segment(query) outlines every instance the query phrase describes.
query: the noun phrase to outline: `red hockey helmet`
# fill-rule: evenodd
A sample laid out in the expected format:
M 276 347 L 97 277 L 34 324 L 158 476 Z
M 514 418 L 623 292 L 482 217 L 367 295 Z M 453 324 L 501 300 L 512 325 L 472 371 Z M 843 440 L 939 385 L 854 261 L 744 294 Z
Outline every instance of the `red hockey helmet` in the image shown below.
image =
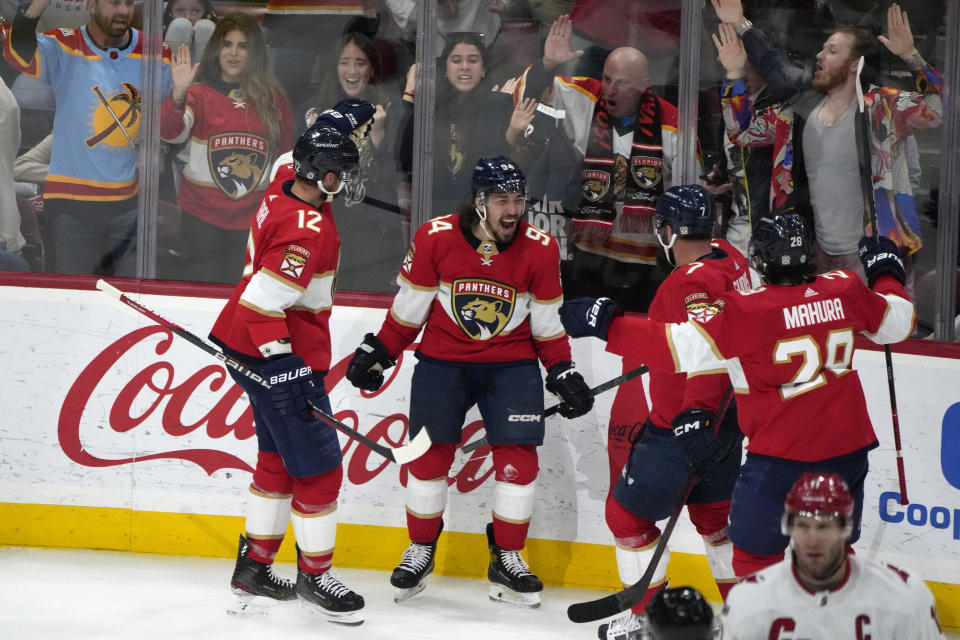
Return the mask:
M 848 527 L 852 525 L 852 517 L 854 509 L 854 502 L 846 483 L 839 475 L 833 474 L 806 473 L 798 479 L 786 497 L 784 514 L 782 522 L 782 533 L 789 536 L 790 517 L 797 514 L 810 517 L 835 517 L 840 519 L 841 526 Z

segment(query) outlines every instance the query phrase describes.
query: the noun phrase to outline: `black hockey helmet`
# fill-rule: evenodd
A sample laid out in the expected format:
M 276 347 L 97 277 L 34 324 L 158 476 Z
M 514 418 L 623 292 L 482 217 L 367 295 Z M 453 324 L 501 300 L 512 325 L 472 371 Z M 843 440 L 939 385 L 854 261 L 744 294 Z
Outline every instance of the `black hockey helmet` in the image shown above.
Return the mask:
M 664 225 L 670 225 L 674 234 L 682 238 L 712 238 L 716 221 L 716 211 L 713 198 L 702 186 L 694 184 L 673 186 L 669 188 L 661 195 L 656 204 L 655 225 L 658 236 Z
M 652 640 L 709 640 L 714 637 L 713 610 L 700 593 L 692 587 L 680 587 L 676 588 L 665 588 L 652 597 L 645 610 L 647 636 Z
M 510 193 L 521 193 L 526 199 L 527 195 L 527 184 L 525 176 L 519 166 L 513 161 L 503 156 L 497 156 L 490 158 L 480 158 L 474 167 L 471 182 L 471 188 L 474 196 L 489 194 L 493 192 Z
M 310 127 L 306 131 L 297 141 L 293 150 L 293 165 L 297 176 L 305 180 L 320 183 L 327 172 L 334 172 L 341 180 L 341 185 L 351 180 L 356 173 L 359 163 L 359 152 L 356 145 L 349 136 L 330 124 L 320 120 Z
M 810 237 L 803 219 L 793 211 L 771 217 L 763 217 L 754 225 L 749 252 L 755 268 L 761 275 L 768 276 L 772 270 L 806 269 L 810 262 Z

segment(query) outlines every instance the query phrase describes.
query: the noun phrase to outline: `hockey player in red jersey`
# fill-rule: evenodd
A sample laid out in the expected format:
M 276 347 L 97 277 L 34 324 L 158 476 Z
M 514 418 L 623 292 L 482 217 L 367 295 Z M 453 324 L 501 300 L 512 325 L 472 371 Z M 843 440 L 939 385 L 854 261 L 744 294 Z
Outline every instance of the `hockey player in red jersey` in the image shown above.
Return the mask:
M 331 214 L 331 201 L 355 172 L 360 156 L 340 118 L 322 116 L 294 145 L 292 166 L 280 168 L 252 221 L 243 276 L 216 322 L 209 337 L 227 352 L 257 372 L 271 385 L 269 391 L 228 369 L 236 382 L 246 391 L 253 410 L 259 450 L 248 502 L 245 537 L 241 535 L 236 567 L 231 582 L 234 592 L 242 596 L 235 613 L 257 610 L 256 596 L 279 600 L 302 599 L 335 623 L 361 624 L 364 600 L 330 573 L 337 525 L 336 508 L 342 477 L 340 445 L 336 430 L 308 416 L 307 401 L 331 414 L 323 379 L 331 360 L 329 320 L 341 244 Z M 271 566 L 291 519 L 298 549 L 298 571 L 296 585 L 274 575 Z M 372 105 L 361 103 L 353 115 L 365 120 L 373 115 Z
M 931 640 L 943 637 L 934 606 L 934 598 L 923 580 L 896 567 L 867 561 L 847 552 L 847 541 L 854 529 L 854 501 L 843 479 L 839 475 L 808 473 L 800 477 L 786 497 L 782 526 L 783 533 L 790 538 L 790 557 L 747 578 L 733 588 L 725 604 L 722 617 L 723 637 L 733 640 L 766 640 L 770 638 L 870 638 L 874 640 Z
M 738 578 L 781 560 L 787 541 L 779 526 L 785 496 L 795 480 L 806 471 L 840 474 L 851 488 L 855 504 L 855 522 L 851 542 L 858 538 L 864 479 L 868 468 L 867 452 L 878 445 L 857 373 L 852 367 L 855 334 L 860 333 L 878 344 L 903 341 L 914 330 L 914 309 L 903 287 L 903 268 L 896 245 L 886 237 L 861 239 L 861 255 L 870 289 L 851 271 L 835 271 L 813 276 L 809 257 L 810 239 L 801 217 L 793 213 L 759 220 L 754 229 L 751 258 L 766 285 L 752 291 L 729 293 L 710 303 L 690 322 L 673 324 L 619 316 L 613 301 L 574 300 L 560 308 L 562 320 L 570 336 L 597 336 L 608 341 L 608 352 L 631 355 L 655 370 L 698 372 L 726 368 L 737 396 L 739 424 L 748 441 L 748 452 L 733 493 L 728 534 L 735 547 L 733 563 Z
M 526 181 L 518 166 L 506 157 L 479 159 L 472 175 L 472 195 L 455 213 L 434 218 L 418 229 L 399 274 L 400 289 L 378 334 L 367 334 L 348 366 L 347 377 L 356 387 L 374 391 L 383 383 L 383 373 L 422 331 L 412 383 L 410 413 L 411 437 L 426 427 L 433 443 L 428 452 L 408 465 L 406 492 L 407 523 L 411 543 L 391 577 L 398 602 L 421 592 L 431 571 L 447 499 L 447 475 L 452 464 L 467 410 L 477 403 L 492 447 L 496 483 L 492 503 L 493 523 L 486 528 L 492 558 L 488 570 L 492 599 L 538 607 L 542 584 L 522 558 L 534 501 L 534 482 L 538 473 L 537 448 L 544 438 L 544 400 L 538 359 L 547 370 L 546 389 L 561 397 L 560 414 L 570 419 L 587 413 L 593 405 L 592 394 L 573 364 L 569 345 L 557 312 L 562 301 L 558 244 L 550 235 L 525 221 Z
M 607 501 L 606 520 L 614 536 L 619 576 L 625 587 L 635 583 L 643 575 L 661 537 L 656 522 L 666 518 L 682 502 L 689 468 L 700 476 L 686 500 L 689 517 L 704 541 L 708 560 L 722 597 L 736 580 L 732 566 L 732 546 L 726 534 L 730 500 L 742 457 L 740 433 L 733 405 L 724 414 L 716 437 L 707 424 L 723 401 L 730 384 L 725 372 L 692 376 L 660 370 L 650 373 L 649 390 L 651 402 L 650 414 Z M 656 260 L 670 273 L 657 291 L 649 309 L 649 318 L 662 322 L 682 322 L 701 313 L 714 299 L 734 288 L 747 292 L 752 286 L 749 265 L 739 251 L 723 240 L 712 240 L 717 217 L 712 196 L 700 185 L 672 186 L 657 201 L 654 223 L 661 249 Z M 664 588 L 670 549 L 666 549 L 644 598 L 629 614 L 600 626 L 601 638 L 639 639 L 642 626 L 640 615 L 651 597 Z M 705 428 L 685 431 L 679 428 L 693 422 Z

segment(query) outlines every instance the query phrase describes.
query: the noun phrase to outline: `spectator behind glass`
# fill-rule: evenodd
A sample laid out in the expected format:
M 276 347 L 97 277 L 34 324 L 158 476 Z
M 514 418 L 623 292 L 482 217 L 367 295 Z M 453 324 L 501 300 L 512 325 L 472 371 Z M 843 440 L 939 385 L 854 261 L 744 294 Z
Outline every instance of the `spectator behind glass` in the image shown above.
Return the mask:
M 646 311 L 665 273 L 657 268 L 656 258 L 660 247 L 653 229 L 654 208 L 658 197 L 670 186 L 677 155 L 677 107 L 653 93 L 647 57 L 633 47 L 616 48 L 603 64 L 602 82 L 592 78 L 553 76 L 555 70 L 583 56 L 583 51 L 570 49 L 574 22 L 567 16 L 562 16 L 553 24 L 542 57 L 525 71 L 519 86 L 519 98 L 547 96 L 544 101 L 548 106 L 565 111 L 563 126 L 583 164 L 578 173 L 582 185 L 576 196 L 564 203 L 564 210 L 571 218 L 572 258 L 564 282 L 565 295 L 572 297 L 588 294 L 614 298 L 631 311 Z
M 322 111 L 343 100 L 364 100 L 375 106 L 374 123 L 368 135 L 356 140 L 360 154 L 359 175 L 345 186 L 343 192 L 345 208 L 334 209 L 338 232 L 345 247 L 366 247 L 365 250 L 346 251 L 342 254 L 337 282 L 337 290 L 395 292 L 393 276 L 405 250 L 398 204 L 398 173 L 391 148 L 397 134 L 386 136 L 387 128 L 392 126 L 392 115 L 400 96 L 386 96 L 379 83 L 381 69 L 380 57 L 372 40 L 361 33 L 351 31 L 342 37 L 320 92 L 305 104 L 306 124 L 310 125 Z
M 485 61 L 486 55 L 481 34 L 471 33 L 447 33 L 447 43 L 437 64 L 437 81 L 434 123 L 434 144 L 433 215 L 444 215 L 457 210 L 463 193 L 469 191 L 470 176 L 476 157 L 474 142 L 481 129 L 481 114 L 484 95 L 487 90 Z M 412 170 L 413 132 L 413 105 L 415 98 L 417 69 L 415 64 L 409 71 L 401 105 L 404 113 L 399 148 L 401 169 L 409 174 Z
M 200 59 L 207 44 L 215 28 L 216 16 L 211 0 L 171 0 L 166 3 L 163 15 L 163 27 L 165 35 L 164 42 L 174 51 L 178 50 L 180 44 L 185 44 L 190 48 L 192 59 Z
M 4 57 L 19 71 L 38 78 L 52 87 L 58 104 L 54 124 L 54 142 L 50 168 L 45 187 L 45 211 L 58 272 L 131 276 L 135 273 L 139 152 L 136 145 L 140 124 L 142 48 L 141 31 L 130 26 L 134 13 L 134 0 L 89 0 L 90 22 L 79 30 L 56 30 L 35 36 L 36 24 L 51 0 L 35 0 L 18 12 L 4 47 Z M 167 95 L 171 86 L 168 48 L 163 50 L 160 95 Z
M 243 255 L 250 221 L 269 182 L 269 169 L 273 160 L 288 146 L 293 133 L 290 105 L 278 83 L 268 72 L 264 38 L 255 20 L 247 14 L 238 12 L 224 17 L 219 21 L 199 64 L 192 64 L 188 46 L 182 44 L 173 57 L 173 90 L 161 106 L 161 139 L 172 144 L 187 142 L 187 159 L 178 195 L 184 246 L 187 257 L 185 279 L 218 282 L 234 282 L 241 275 L 242 263 L 235 257 Z
M 747 96 L 743 78 L 749 50 L 755 49 L 762 32 L 753 25 L 737 30 L 743 14 L 721 25 L 714 41 L 727 76 L 722 91 L 722 106 L 727 135 L 740 146 L 774 145 L 771 191 L 772 207 L 794 207 L 812 223 L 815 234 L 813 258 L 820 273 L 846 267 L 864 277 L 857 250 L 858 237 L 871 222 L 864 215 L 856 91 L 858 59 L 875 48 L 877 39 L 914 72 L 919 93 L 868 84 L 864 89 L 865 107 L 869 116 L 873 203 L 865 209 L 876 212 L 878 231 L 895 241 L 903 253 L 908 293 L 913 289 L 913 256 L 922 246 L 919 221 L 914 202 L 906 143 L 912 133 L 941 125 L 943 108 L 940 97 L 941 76 L 917 51 L 907 15 L 895 2 L 887 10 L 887 35 L 876 36 L 864 28 L 842 24 L 827 40 L 816 58 L 817 68 L 810 88 L 778 110 L 755 111 Z M 752 62 L 772 86 L 771 78 L 781 77 L 782 58 L 774 52 Z M 750 49 L 745 44 L 754 41 Z
M 25 242 L 20 230 L 20 215 L 16 201 L 13 174 L 13 168 L 20 141 L 20 111 L 12 94 L 4 81 L 0 78 L 0 271 L 13 271 L 30 270 L 19 254 Z
M 263 24 L 266 34 L 269 54 L 273 72 L 285 90 L 292 104 L 298 105 L 305 101 L 312 91 L 310 85 L 314 64 L 318 57 L 326 60 L 343 34 L 352 31 L 360 31 L 371 38 L 378 32 L 378 21 L 375 0 L 267 0 Z

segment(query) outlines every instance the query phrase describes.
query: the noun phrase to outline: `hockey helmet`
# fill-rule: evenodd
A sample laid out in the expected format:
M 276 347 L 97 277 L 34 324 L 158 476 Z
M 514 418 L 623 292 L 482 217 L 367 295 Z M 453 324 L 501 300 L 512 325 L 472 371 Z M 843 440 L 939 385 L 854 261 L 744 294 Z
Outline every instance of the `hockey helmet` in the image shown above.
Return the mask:
M 474 196 L 484 196 L 492 192 L 509 193 L 521 193 L 525 199 L 527 195 L 527 184 L 525 176 L 519 166 L 513 161 L 503 156 L 488 158 L 480 158 L 474 167 L 471 182 L 472 191 Z
M 653 640 L 708 640 L 714 637 L 713 610 L 700 593 L 692 587 L 664 588 L 652 597 L 645 610 L 647 637 Z
M 852 520 L 854 509 L 854 501 L 846 483 L 839 475 L 832 474 L 806 473 L 798 479 L 786 497 L 784 514 L 781 527 L 783 535 L 788 536 L 792 517 L 796 515 L 821 518 L 839 518 L 842 527 L 852 527 Z
M 675 236 L 683 238 L 712 238 L 716 221 L 716 211 L 713 198 L 701 185 L 677 185 L 669 188 L 661 195 L 656 204 L 655 225 L 658 236 L 664 225 L 670 225 Z
M 804 221 L 797 213 L 788 212 L 772 217 L 762 217 L 754 226 L 749 253 L 754 262 L 754 266 L 761 275 L 767 275 L 770 269 L 778 269 L 800 267 L 806 267 L 810 260 L 810 238 Z
M 350 138 L 335 127 L 323 121 L 318 121 L 308 129 L 297 141 L 293 150 L 293 164 L 297 176 L 305 180 L 316 182 L 320 185 L 327 172 L 334 172 L 341 180 L 340 188 L 355 177 L 359 163 L 359 152 L 356 145 Z

